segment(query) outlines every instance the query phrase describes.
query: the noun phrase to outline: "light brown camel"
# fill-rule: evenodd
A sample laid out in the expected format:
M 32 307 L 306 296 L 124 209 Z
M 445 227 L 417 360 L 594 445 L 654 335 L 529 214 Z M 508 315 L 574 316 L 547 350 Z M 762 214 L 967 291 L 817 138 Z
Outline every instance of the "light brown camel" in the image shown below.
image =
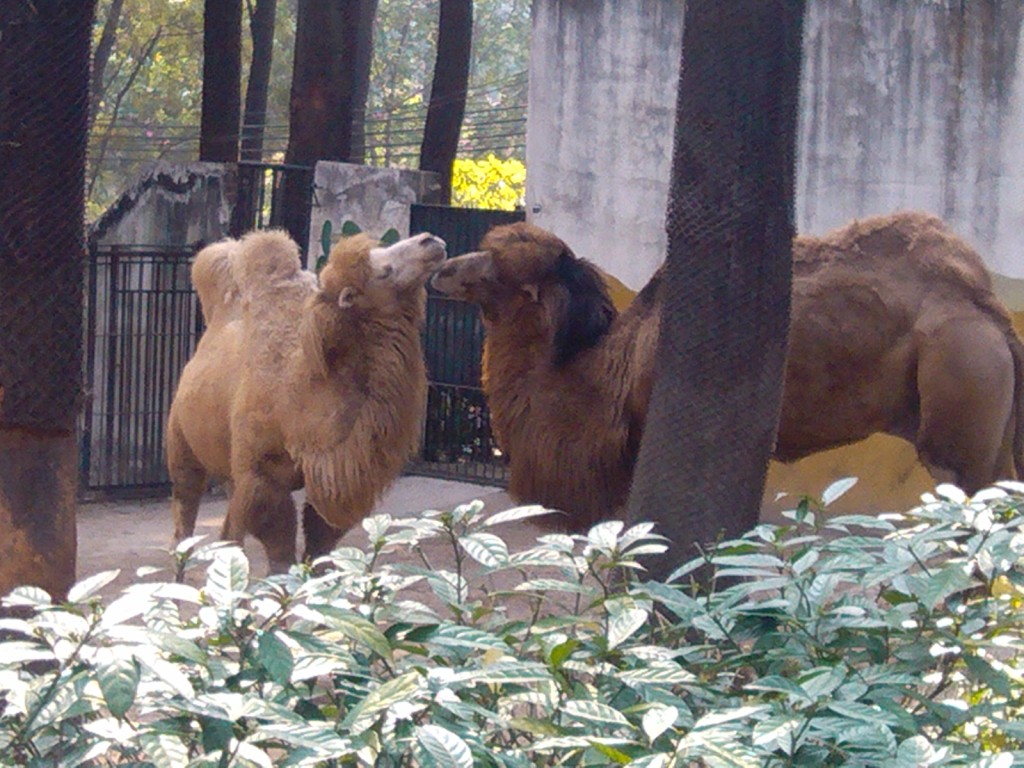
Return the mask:
M 1022 475 L 1021 458 L 1024 447 L 1024 349 L 996 297 L 980 257 L 937 218 L 917 211 L 859 220 L 822 238 L 795 238 L 792 316 L 782 412 L 775 457 L 787 462 L 884 431 L 910 440 L 935 478 L 955 482 L 970 493 L 996 480 Z M 617 316 L 593 267 L 575 256 L 562 240 L 527 223 L 492 229 L 477 252 L 450 260 L 432 280 L 442 293 L 480 304 L 485 326 L 485 389 L 498 442 L 509 457 L 513 497 L 566 510 L 575 529 L 618 514 L 626 502 L 650 393 L 658 329 L 662 277 L 660 269 L 625 312 Z
M 272 572 L 286 569 L 295 559 L 296 513 L 290 492 L 302 486 L 319 516 L 306 512 L 307 557 L 328 552 L 339 535 L 367 514 L 400 472 L 417 444 L 426 395 L 426 378 L 420 342 L 425 303 L 425 282 L 445 256 L 444 242 L 430 234 L 417 235 L 386 247 L 363 235 L 343 239 L 333 249 L 316 287 L 316 278 L 300 268 L 298 248 L 283 232 L 261 232 L 206 248 L 196 258 L 192 275 L 211 324 L 183 374 L 169 416 L 167 448 L 176 541 L 193 534 L 199 500 L 210 476 L 228 478 L 232 491 L 221 537 L 240 541 L 247 532 L 256 536 L 266 549 Z

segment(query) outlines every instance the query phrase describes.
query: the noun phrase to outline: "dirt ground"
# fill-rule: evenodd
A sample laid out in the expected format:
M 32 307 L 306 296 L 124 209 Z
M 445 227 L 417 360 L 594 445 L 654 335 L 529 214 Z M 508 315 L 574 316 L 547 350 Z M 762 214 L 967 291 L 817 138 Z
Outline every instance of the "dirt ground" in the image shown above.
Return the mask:
M 169 498 L 151 500 L 82 503 L 78 515 L 78 546 L 77 573 L 79 579 L 104 571 L 120 569 L 120 576 L 103 590 L 103 595 L 113 595 L 138 579 L 136 572 L 139 567 L 167 568 L 166 572 L 152 575 L 149 579 L 171 579 L 173 559 L 170 553 L 172 527 Z M 407 476 L 400 479 L 380 502 L 376 511 L 398 517 L 413 515 L 426 509 L 447 509 L 475 499 L 483 500 L 488 511 L 495 512 L 515 506 L 505 492 L 497 488 L 429 478 Z M 222 495 L 210 494 L 200 507 L 196 534 L 206 534 L 215 539 L 226 512 L 227 501 Z M 545 531 L 525 521 L 517 524 L 502 526 L 495 530 L 514 547 L 526 547 Z M 254 578 L 267 575 L 267 563 L 262 547 L 249 536 L 244 545 Z M 342 544 L 364 547 L 367 543 L 366 533 L 358 526 L 343 537 Z M 301 505 L 302 493 L 296 495 L 297 504 Z

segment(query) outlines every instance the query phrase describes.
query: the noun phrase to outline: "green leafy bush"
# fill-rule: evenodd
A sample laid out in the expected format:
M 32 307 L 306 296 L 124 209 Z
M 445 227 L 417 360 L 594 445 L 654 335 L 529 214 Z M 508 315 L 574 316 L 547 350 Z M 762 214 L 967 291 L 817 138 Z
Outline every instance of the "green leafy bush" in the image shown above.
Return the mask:
M 66 604 L 56 605 L 37 589 L 18 588 L 5 601 L 25 617 L 4 620 L 0 659 L 0 759 L 16 765 L 249 766 L 503 766 L 627 764 L 633 766 L 1009 766 L 1022 761 L 1024 675 L 1021 627 L 1024 486 L 1008 485 L 967 498 L 947 486 L 904 517 L 826 517 L 820 512 L 846 485 L 827 489 L 821 502 L 803 501 L 783 526 L 762 525 L 740 540 L 724 542 L 661 583 L 645 582 L 637 559 L 665 548 L 649 525 L 599 524 L 587 536 L 547 535 L 525 551 L 510 552 L 495 526 L 544 513 L 533 506 L 486 516 L 479 502 L 402 521 L 379 515 L 365 521 L 370 550 L 343 548 L 310 567 L 296 567 L 286 576 L 255 582 L 239 549 L 184 542 L 177 554 L 183 571 L 194 567 L 203 584 L 137 583 L 107 604 L 94 596 L 113 576 L 101 573 L 76 585 Z M 450 548 L 452 566 L 394 557 L 438 538 Z M 691 580 L 702 564 L 713 574 L 706 589 Z

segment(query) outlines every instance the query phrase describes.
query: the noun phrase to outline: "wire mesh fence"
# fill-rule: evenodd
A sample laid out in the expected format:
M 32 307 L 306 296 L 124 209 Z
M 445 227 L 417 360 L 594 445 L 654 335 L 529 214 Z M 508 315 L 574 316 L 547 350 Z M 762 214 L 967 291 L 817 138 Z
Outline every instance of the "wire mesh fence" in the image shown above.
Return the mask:
M 82 269 L 84 260 L 84 147 L 88 109 L 88 43 L 91 26 L 91 3 L 36 3 L 12 1 L 0 3 L 0 257 L 0 426 L 65 434 L 72 430 L 80 398 Z

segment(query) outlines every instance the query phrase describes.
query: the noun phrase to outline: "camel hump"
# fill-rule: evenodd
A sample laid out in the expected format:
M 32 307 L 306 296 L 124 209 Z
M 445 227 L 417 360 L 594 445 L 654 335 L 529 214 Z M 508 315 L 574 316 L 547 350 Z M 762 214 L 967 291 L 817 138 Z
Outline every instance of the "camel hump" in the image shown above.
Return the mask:
M 299 247 L 286 232 L 274 230 L 250 232 L 238 242 L 238 249 L 234 259 L 234 274 L 243 292 L 284 282 L 303 281 Z
M 940 285 L 990 310 L 994 300 L 991 278 L 980 255 L 938 217 L 921 211 L 900 211 L 895 213 L 858 219 L 821 237 L 799 236 L 794 241 L 794 275 L 800 277 L 811 277 L 838 269 L 849 275 L 864 273 L 901 275 L 901 282 L 915 274 L 917 283 L 935 288 Z
M 200 250 L 193 259 L 190 276 L 192 284 L 198 296 L 205 323 L 208 326 L 233 304 L 238 296 L 238 287 L 232 271 L 232 257 L 238 245 L 237 241 L 229 238 L 212 244 Z

